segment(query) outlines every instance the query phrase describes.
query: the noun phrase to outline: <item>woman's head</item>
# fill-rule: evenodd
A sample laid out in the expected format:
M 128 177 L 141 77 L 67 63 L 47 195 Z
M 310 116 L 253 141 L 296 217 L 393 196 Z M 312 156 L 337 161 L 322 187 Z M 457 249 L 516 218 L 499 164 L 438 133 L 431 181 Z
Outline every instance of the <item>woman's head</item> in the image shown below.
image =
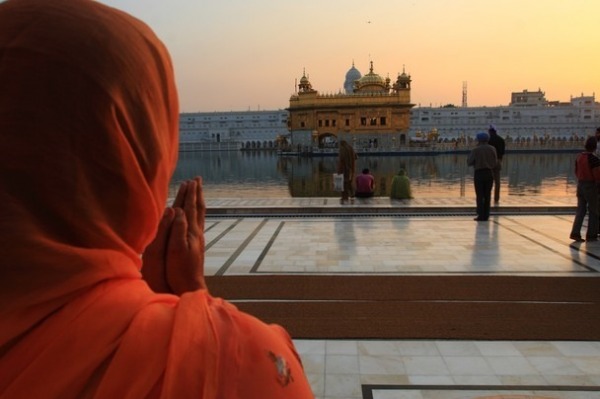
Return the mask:
M 140 279 L 141 253 L 155 235 L 158 222 L 166 204 L 169 180 L 176 164 L 178 149 L 178 103 L 171 62 L 167 50 L 147 25 L 123 12 L 90 0 L 10 0 L 0 3 L 0 247 L 3 259 L 0 265 L 0 316 L 9 307 L 18 315 L 18 309 L 29 309 L 40 304 L 48 304 L 48 310 L 58 307 L 71 295 L 105 280 L 117 278 Z M 37 323 L 36 314 L 27 323 Z
M 128 247 L 139 253 L 152 237 L 166 200 L 169 180 L 176 163 L 178 144 L 178 106 L 171 62 L 167 51 L 148 26 L 125 13 L 93 1 L 53 0 L 8 0 L 0 5 L 0 88 L 0 201 L 9 203 L 4 220 L 15 219 L 14 223 L 25 222 L 42 228 L 48 239 L 66 244 L 96 247 Z

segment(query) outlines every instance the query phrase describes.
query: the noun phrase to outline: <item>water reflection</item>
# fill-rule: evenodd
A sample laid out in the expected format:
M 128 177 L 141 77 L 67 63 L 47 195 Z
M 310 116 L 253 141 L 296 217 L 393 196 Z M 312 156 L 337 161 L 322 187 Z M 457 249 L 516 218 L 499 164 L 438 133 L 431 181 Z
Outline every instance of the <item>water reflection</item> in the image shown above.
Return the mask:
M 221 152 L 193 152 L 181 153 L 171 187 L 172 193 L 179 181 L 198 175 L 203 176 L 206 198 L 254 198 L 267 197 L 278 198 L 301 197 L 336 197 L 340 195 L 332 190 L 332 175 L 336 168 L 337 157 L 281 157 L 271 152 L 246 152 L 225 151 Z M 361 156 L 357 161 L 357 172 L 368 167 L 376 179 L 376 196 L 388 196 L 392 177 L 402 168 L 407 171 L 415 198 L 424 197 L 473 197 L 472 169 L 466 166 L 466 154 L 380 156 Z M 502 173 L 503 183 L 503 195 L 534 196 L 574 196 L 576 188 L 573 168 L 576 153 L 510 153 L 505 156 Z

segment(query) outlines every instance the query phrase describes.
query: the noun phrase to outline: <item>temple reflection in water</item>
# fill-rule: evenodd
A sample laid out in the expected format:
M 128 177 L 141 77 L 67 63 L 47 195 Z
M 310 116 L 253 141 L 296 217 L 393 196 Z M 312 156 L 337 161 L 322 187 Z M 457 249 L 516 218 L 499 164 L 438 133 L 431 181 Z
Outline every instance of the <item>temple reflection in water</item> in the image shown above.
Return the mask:
M 179 181 L 199 175 L 203 177 L 206 198 L 249 198 L 336 197 L 340 194 L 332 190 L 332 175 L 336 168 L 337 157 L 333 156 L 317 157 L 282 157 L 272 152 L 251 152 L 223 151 L 219 152 L 199 152 L 181 153 L 178 165 L 174 175 L 171 190 L 172 194 Z M 472 170 L 466 166 L 466 154 L 381 156 L 360 156 L 357 161 L 357 173 L 366 167 L 370 169 L 376 180 L 376 196 L 388 196 L 392 177 L 403 167 L 411 180 L 413 195 L 417 197 L 437 197 L 441 198 L 474 197 Z M 549 196 L 575 196 L 576 184 L 573 172 L 575 153 L 509 153 L 504 157 L 502 175 L 504 192 L 508 195 Z

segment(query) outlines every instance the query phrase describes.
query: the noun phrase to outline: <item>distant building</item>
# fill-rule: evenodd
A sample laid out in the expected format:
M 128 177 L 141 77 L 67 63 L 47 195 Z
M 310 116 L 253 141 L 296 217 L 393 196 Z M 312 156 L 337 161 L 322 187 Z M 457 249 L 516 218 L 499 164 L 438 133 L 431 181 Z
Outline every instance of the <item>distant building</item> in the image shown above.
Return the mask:
M 275 149 L 278 137 L 286 137 L 289 133 L 287 128 L 288 120 L 288 112 L 284 110 L 277 110 L 273 111 L 244 111 L 184 113 L 180 114 L 180 149 L 184 151 L 188 150 L 249 149 Z
M 475 137 L 477 132 L 484 130 L 491 124 L 495 126 L 501 136 L 507 136 L 514 139 L 523 138 L 539 138 L 568 139 L 575 136 L 582 137 L 593 134 L 596 128 L 600 125 L 600 105 L 595 99 L 595 95 L 574 97 L 568 102 L 548 101 L 541 90 L 531 92 L 527 90 L 511 93 L 511 103 L 506 106 L 456 107 L 452 106 L 436 107 L 416 107 L 411 110 L 410 135 L 414 136 L 421 132 L 427 132 L 436 129 L 440 139 L 452 139 L 464 137 Z
M 513 92 L 511 95 L 511 99 L 510 106 L 519 107 L 542 106 L 548 105 L 548 102 L 545 97 L 545 93 L 539 89 L 535 92 L 530 92 L 527 90 L 520 92 Z
M 346 76 L 343 93 L 329 94 L 322 94 L 313 88 L 305 72 L 298 85 L 298 91 L 291 96 L 288 109 L 289 113 L 288 122 L 292 148 L 317 148 L 337 147 L 338 141 L 343 139 L 352 143 L 355 148 L 365 148 L 381 146 L 388 148 L 406 141 L 410 122 L 410 110 L 413 105 L 410 101 L 411 77 L 404 72 L 400 74 L 392 85 L 390 78 L 383 78 L 375 72 L 371 61 L 369 72 L 363 77 L 353 64 Z

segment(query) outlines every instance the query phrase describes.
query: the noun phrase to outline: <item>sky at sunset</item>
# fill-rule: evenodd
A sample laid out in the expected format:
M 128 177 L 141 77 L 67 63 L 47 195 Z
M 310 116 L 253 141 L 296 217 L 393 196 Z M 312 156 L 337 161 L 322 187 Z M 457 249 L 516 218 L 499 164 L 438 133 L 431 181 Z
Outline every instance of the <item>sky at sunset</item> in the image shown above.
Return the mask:
M 508 105 L 511 92 L 525 90 L 544 91 L 548 100 L 568 101 L 573 96 L 600 94 L 600 0 L 594 0 L 288 0 L 142 0 L 101 0 L 106 4 L 125 10 L 149 24 L 169 48 L 175 65 L 182 112 L 272 110 L 286 108 L 304 69 L 314 88 L 321 93 L 336 93 L 342 89 L 346 73 L 353 63 L 363 75 L 369 72 L 369 61 L 373 61 L 375 73 L 394 80 L 403 69 L 412 77 L 411 101 L 418 106 L 461 105 L 463 82 L 467 82 L 468 106 Z

